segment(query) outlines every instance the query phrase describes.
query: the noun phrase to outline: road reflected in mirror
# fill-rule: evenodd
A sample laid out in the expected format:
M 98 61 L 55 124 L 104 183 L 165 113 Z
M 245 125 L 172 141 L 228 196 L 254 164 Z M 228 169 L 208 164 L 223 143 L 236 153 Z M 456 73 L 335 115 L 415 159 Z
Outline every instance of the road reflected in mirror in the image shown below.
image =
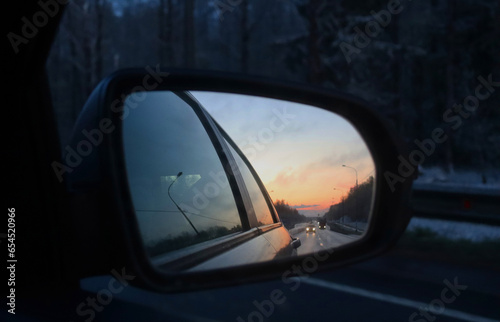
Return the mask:
M 144 247 L 153 264 L 166 270 L 202 270 L 241 265 L 312 253 L 349 244 L 362 237 L 369 227 L 374 193 L 375 165 L 364 141 L 352 125 L 336 114 L 311 106 L 274 99 L 228 93 L 155 91 L 130 94 L 125 101 L 125 108 L 129 113 L 123 122 L 123 141 L 129 186 Z

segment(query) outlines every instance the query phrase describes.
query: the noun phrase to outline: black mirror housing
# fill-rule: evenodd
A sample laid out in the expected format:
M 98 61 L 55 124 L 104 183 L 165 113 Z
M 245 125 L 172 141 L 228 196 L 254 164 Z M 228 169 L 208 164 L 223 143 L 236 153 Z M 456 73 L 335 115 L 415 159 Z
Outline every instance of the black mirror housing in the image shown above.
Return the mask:
M 129 112 L 125 107 L 124 100 L 131 93 L 162 90 L 177 91 L 209 91 L 253 95 L 312 105 L 333 112 L 347 119 L 359 132 L 365 141 L 376 164 L 376 191 L 373 203 L 371 225 L 363 239 L 339 248 L 310 256 L 318 263 L 318 269 L 328 269 L 354 263 L 380 254 L 388 249 L 399 239 L 410 219 L 409 200 L 413 178 L 393 175 L 398 173 L 399 157 L 408 155 L 405 146 L 373 108 L 363 101 L 349 95 L 332 90 L 325 90 L 306 85 L 273 81 L 268 79 L 245 77 L 233 74 L 183 70 L 162 70 L 147 68 L 122 70 L 114 73 L 102 81 L 93 92 L 77 122 L 69 149 L 66 149 L 65 168 L 61 168 L 59 174 L 61 180 L 65 180 L 72 195 L 75 215 L 71 220 L 79 234 L 75 245 L 85 245 L 67 256 L 74 256 L 75 274 L 81 277 L 97 274 L 108 274 L 111 270 L 124 268 L 136 277 L 131 283 L 157 291 L 186 291 L 203 288 L 231 285 L 278 277 L 295 265 L 305 265 L 307 256 L 208 271 L 186 272 L 166 272 L 154 267 L 144 251 L 128 185 L 122 138 L 122 125 Z M 296 249 L 302 243 L 297 239 L 292 242 Z

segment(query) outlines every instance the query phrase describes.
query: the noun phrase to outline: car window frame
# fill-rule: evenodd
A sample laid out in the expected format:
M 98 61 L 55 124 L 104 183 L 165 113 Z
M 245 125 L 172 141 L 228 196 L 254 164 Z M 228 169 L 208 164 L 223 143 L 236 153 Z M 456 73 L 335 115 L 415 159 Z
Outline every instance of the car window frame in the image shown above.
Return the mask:
M 207 134 L 213 146 L 229 182 L 238 211 L 242 227 L 241 231 L 209 240 L 202 243 L 195 244 L 151 257 L 150 261 L 160 269 L 172 271 L 187 269 L 218 255 L 229 248 L 233 248 L 282 225 L 268 193 L 255 170 L 236 144 L 189 91 L 178 91 L 172 90 L 171 92 L 191 107 Z M 260 192 L 264 198 L 269 208 L 273 223 L 264 225 L 259 225 L 245 181 L 229 147 L 228 143 L 236 151 L 248 168 L 259 187 Z
M 263 227 L 275 224 L 276 223 L 281 223 L 281 220 L 280 220 L 271 198 L 268 192 L 255 169 L 254 168 L 241 150 L 238 146 L 221 126 L 214 120 L 218 129 L 221 133 L 223 137 L 231 146 L 243 161 L 251 173 L 253 178 L 256 182 L 267 204 L 273 220 L 273 224 L 261 225 L 257 225 L 257 227 Z
M 205 130 L 219 158 L 220 163 L 227 177 L 233 196 L 235 200 L 242 228 L 242 232 L 246 232 L 252 228 L 251 223 L 251 215 L 255 213 L 243 180 L 238 170 L 234 171 L 232 165 L 236 164 L 234 159 L 212 119 L 201 103 L 199 103 L 193 95 L 186 91 L 171 91 L 192 108 Z
M 234 220 L 240 227 L 239 231 L 234 231 L 227 234 L 218 236 L 204 241 L 196 241 L 191 244 L 182 246 L 178 248 L 164 251 L 158 254 L 149 255 L 152 257 L 160 256 L 183 249 L 213 240 L 217 240 L 221 237 L 224 237 L 244 232 L 243 226 L 245 221 L 245 214 L 242 214 L 238 206 L 238 201 L 234 190 L 230 183 L 230 179 L 224 166 L 223 156 L 219 153 L 221 149 L 216 139 L 212 133 L 212 128 L 202 111 L 204 109 L 190 101 L 190 97 L 184 97 L 173 91 L 148 91 L 152 93 L 157 92 L 161 94 L 162 92 L 170 94 L 180 101 L 183 110 L 191 110 L 190 113 L 194 113 L 191 118 L 200 127 L 199 130 L 208 140 L 203 143 L 212 152 L 216 154 L 213 164 L 209 169 L 216 171 L 223 171 L 229 185 L 229 190 L 226 196 L 219 196 L 217 197 L 233 198 L 234 202 L 234 207 L 231 205 L 230 211 Z M 140 207 L 138 208 L 134 201 L 133 194 L 133 186 L 130 180 L 127 180 L 129 184 L 129 188 L 132 199 L 133 207 L 136 213 L 136 217 L 140 218 Z M 166 110 L 168 116 L 171 105 L 162 103 L 159 108 Z M 180 131 L 176 133 L 172 135 L 176 137 L 183 141 L 183 135 L 179 135 Z M 145 234 L 140 233 L 143 238 L 143 248 L 148 249 L 144 240 Z M 191 155 L 186 155 L 183 159 L 191 158 Z M 177 151 L 174 147 L 168 151 Z M 125 143 L 123 141 L 123 147 L 125 152 Z M 125 163 L 128 163 L 127 157 L 125 157 Z M 164 141 L 160 141 L 159 143 L 164 143 Z M 161 211 L 159 208 L 155 211 Z M 132 177 L 127 174 L 128 178 Z M 177 237 L 175 234 L 172 238 Z M 209 178 L 208 174 L 205 178 Z M 129 98 L 128 95 L 125 100 Z M 124 133 L 122 127 L 122 134 Z M 134 94 L 134 92 L 129 94 Z

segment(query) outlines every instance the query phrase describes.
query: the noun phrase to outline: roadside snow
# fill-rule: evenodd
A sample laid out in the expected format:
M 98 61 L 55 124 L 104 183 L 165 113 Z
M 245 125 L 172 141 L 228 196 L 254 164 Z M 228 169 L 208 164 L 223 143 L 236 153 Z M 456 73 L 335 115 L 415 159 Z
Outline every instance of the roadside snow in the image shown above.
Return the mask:
M 456 170 L 448 174 L 439 167 L 434 167 L 424 168 L 420 166 L 418 178 L 414 182 L 414 188 L 425 190 L 468 192 L 473 192 L 477 194 L 494 195 L 500 196 L 500 169 L 487 171 L 462 171 Z M 477 242 L 490 238 L 493 239 L 500 239 L 500 227 L 481 224 L 463 222 L 449 221 L 437 219 L 419 218 L 413 217 L 410 222 L 407 229 L 412 230 L 418 227 L 428 228 L 442 236 L 452 239 L 466 239 Z
M 461 222 L 449 221 L 436 219 L 418 218 L 413 217 L 411 220 L 406 230 L 413 230 L 418 227 L 427 228 L 435 232 L 439 235 L 453 240 L 460 239 L 465 239 L 478 242 L 488 239 L 500 239 L 500 227 L 481 224 Z
M 413 184 L 420 185 L 430 185 L 442 187 L 455 187 L 483 189 L 490 189 L 495 190 L 500 194 L 500 169 L 480 172 L 472 171 L 466 171 L 456 170 L 450 173 L 445 172 L 444 170 L 438 167 L 433 167 L 425 168 L 419 165 L 419 173 L 418 177 Z

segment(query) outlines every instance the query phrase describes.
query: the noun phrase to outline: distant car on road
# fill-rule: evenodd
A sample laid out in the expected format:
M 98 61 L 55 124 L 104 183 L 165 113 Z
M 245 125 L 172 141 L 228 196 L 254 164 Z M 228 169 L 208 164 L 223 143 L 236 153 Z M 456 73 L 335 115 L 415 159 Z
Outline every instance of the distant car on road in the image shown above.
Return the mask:
M 315 225 L 314 224 L 310 224 L 306 226 L 306 232 L 308 233 L 310 232 L 315 233 L 316 229 Z
M 323 219 L 318 220 L 318 225 L 319 229 L 326 229 L 326 219 L 322 218 Z

